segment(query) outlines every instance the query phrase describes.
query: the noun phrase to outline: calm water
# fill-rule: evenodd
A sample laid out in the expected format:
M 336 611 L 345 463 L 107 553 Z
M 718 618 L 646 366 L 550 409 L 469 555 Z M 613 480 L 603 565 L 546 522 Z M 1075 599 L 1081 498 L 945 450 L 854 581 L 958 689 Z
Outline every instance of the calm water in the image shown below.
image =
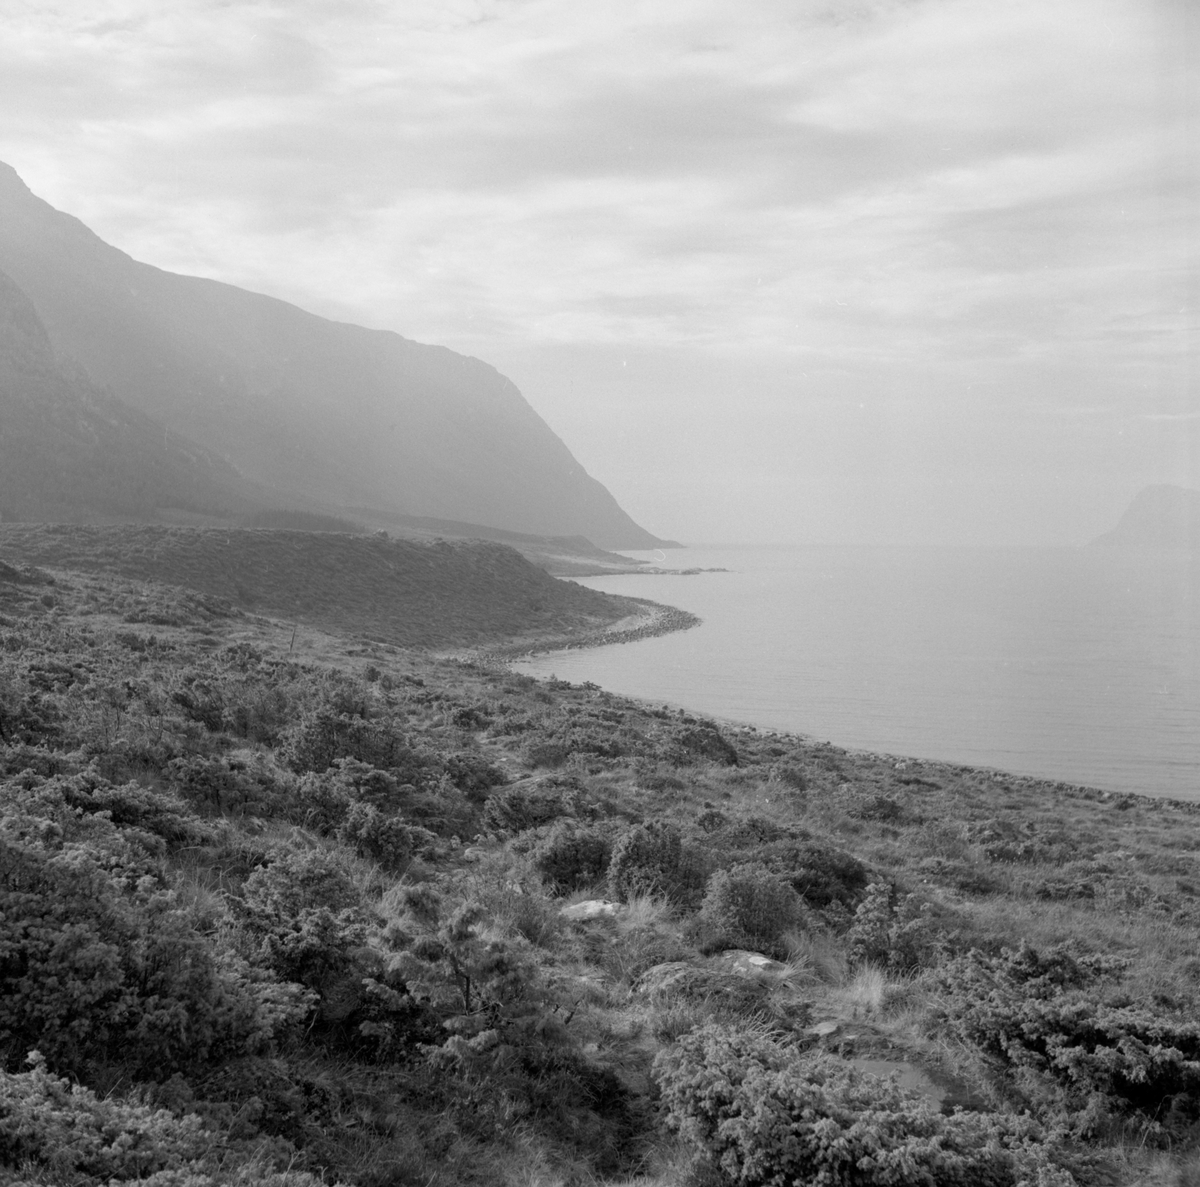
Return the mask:
M 1200 800 L 1200 557 L 1118 557 L 1084 549 L 931 549 L 810 547 L 782 549 L 695 549 L 667 554 L 667 564 L 728 567 L 732 572 L 690 576 L 644 575 L 587 579 L 584 584 L 610 592 L 640 596 L 692 610 L 705 620 L 695 630 L 629 644 L 553 654 L 517 666 L 530 673 L 597 683 L 611 690 L 766 727 L 797 732 L 845 746 L 980 765 L 1114 789 Z

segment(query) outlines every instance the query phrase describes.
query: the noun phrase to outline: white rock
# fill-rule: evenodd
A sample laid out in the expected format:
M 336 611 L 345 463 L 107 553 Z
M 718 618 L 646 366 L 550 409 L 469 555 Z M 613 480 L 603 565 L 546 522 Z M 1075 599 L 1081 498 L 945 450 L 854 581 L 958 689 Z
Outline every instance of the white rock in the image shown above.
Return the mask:
M 787 977 L 790 971 L 787 965 L 772 959 L 762 954 L 745 950 L 726 950 L 720 954 L 718 959 L 727 965 L 730 971 L 746 976 L 761 980 L 774 982 L 782 980 Z
M 620 904 L 603 900 L 590 900 L 563 907 L 560 913 L 564 918 L 574 921 L 585 921 L 601 917 L 609 917 L 617 915 L 621 909 Z

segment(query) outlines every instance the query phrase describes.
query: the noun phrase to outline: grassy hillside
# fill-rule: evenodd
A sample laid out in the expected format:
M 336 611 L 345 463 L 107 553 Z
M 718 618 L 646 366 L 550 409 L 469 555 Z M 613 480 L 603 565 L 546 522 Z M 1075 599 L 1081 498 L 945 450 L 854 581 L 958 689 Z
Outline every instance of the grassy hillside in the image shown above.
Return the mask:
M 804 739 L 728 727 L 601 691 L 306 630 L 292 648 L 291 629 L 212 597 L 95 574 L 58 576 L 12 564 L 0 566 L 0 1159 L 9 1183 L 181 1187 L 605 1183 L 654 1187 L 780 1183 L 1169 1187 L 1200 1175 L 1200 816 L 1194 807 L 940 764 L 848 752 Z
M 300 623 L 334 628 L 409 647 L 473 647 L 520 638 L 531 644 L 602 631 L 624 618 L 647 616 L 647 602 L 606 595 L 551 577 L 510 548 L 482 541 L 417 541 L 298 531 L 168 527 L 5 524 L 0 525 L 0 557 L 41 565 L 113 573 L 132 578 L 163 581 L 229 600 L 237 606 Z

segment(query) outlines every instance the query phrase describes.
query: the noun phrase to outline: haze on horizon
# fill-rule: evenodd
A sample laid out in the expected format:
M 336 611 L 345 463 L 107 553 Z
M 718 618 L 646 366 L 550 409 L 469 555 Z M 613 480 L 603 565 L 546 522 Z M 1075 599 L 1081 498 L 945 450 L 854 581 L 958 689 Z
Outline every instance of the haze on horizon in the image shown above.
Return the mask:
M 273 294 L 312 310 L 480 356 L 507 374 L 594 476 L 651 532 L 688 540 L 1076 543 L 1109 529 L 1138 489 L 1153 482 L 1200 486 L 1196 295 L 1199 16 L 1189 0 L 667 0 L 650 6 L 618 0 L 594 11 L 558 0 L 179 1 L 99 0 L 88 6 L 20 0 L 6 8 L 0 59 L 7 103 L 0 152 L 36 193 L 140 260 Z

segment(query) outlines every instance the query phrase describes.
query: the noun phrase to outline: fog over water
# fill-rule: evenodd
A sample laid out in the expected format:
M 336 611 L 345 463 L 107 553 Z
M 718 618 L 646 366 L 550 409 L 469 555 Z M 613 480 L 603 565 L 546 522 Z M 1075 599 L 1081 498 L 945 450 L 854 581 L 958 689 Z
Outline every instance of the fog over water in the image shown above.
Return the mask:
M 646 597 L 692 610 L 705 620 L 694 630 L 620 646 L 552 654 L 518 665 L 525 671 L 603 687 L 769 728 L 794 731 L 844 746 L 993 767 L 1116 790 L 1200 800 L 1200 559 L 1170 554 L 1121 555 L 1089 549 L 1026 549 L 793 547 L 776 549 L 693 549 L 669 554 L 668 565 L 724 566 L 731 572 L 594 578 L 584 584 L 610 592 Z

